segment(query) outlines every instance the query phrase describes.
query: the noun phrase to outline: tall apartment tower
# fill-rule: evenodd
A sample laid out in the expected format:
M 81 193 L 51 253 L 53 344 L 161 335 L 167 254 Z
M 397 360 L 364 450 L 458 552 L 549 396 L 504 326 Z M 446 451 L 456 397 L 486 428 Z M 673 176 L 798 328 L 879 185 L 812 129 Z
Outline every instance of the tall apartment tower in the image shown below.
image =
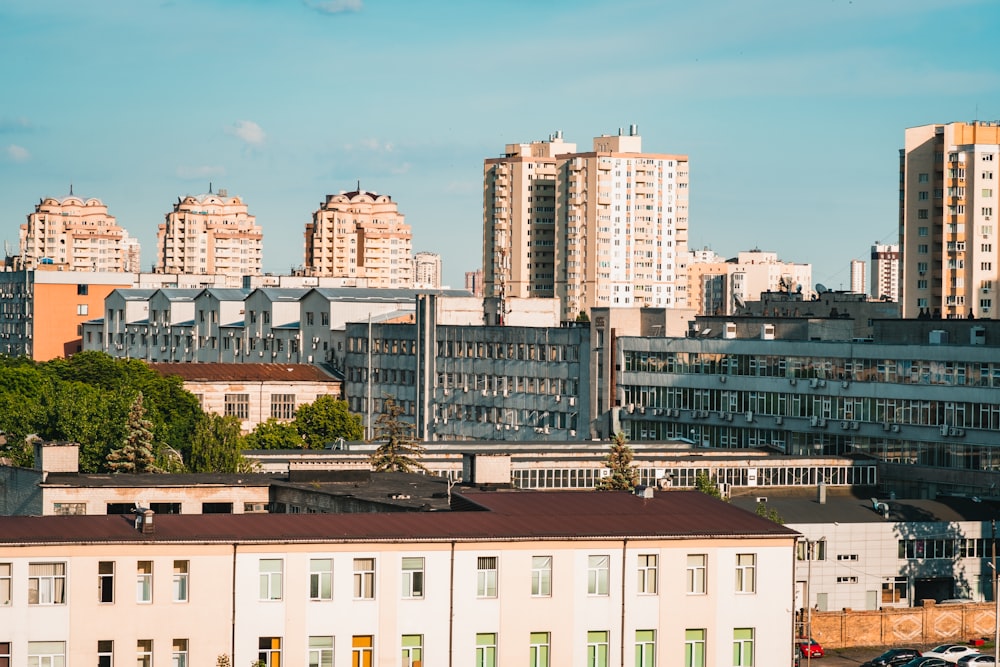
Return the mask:
M 31 270 L 41 265 L 56 265 L 70 271 L 135 272 L 139 270 L 139 246 L 108 212 L 108 208 L 101 200 L 94 198 L 85 199 L 74 195 L 71 188 L 70 194 L 62 198 L 42 198 L 19 230 L 19 268 Z
M 255 216 L 249 214 L 247 206 L 239 196 L 229 196 L 224 188 L 213 194 L 210 186 L 209 193 L 179 198 L 172 211 L 166 214 L 164 224 L 159 225 L 157 236 L 157 259 L 154 265 L 154 273 L 217 274 L 233 276 L 257 275 L 261 273 L 262 251 L 262 228 L 256 224 Z
M 357 279 L 362 287 L 407 288 L 413 285 L 412 260 L 412 233 L 396 203 L 387 195 L 359 190 L 328 196 L 313 215 L 313 221 L 305 226 L 305 269 L 307 275 Z
M 627 134 L 603 135 L 594 139 L 592 152 L 577 152 L 574 144 L 565 143 L 560 132 L 544 142 L 508 145 L 504 157 L 484 161 L 484 279 L 487 296 L 538 296 L 559 298 L 562 318 L 569 321 L 597 306 L 687 307 L 686 280 L 688 212 L 688 156 L 644 153 L 634 124 Z
M 419 252 L 414 255 L 413 263 L 414 277 L 414 286 L 426 288 L 440 288 L 441 284 L 442 262 L 439 254 L 431 252 Z
M 997 176 L 1000 171 L 1000 121 L 975 121 L 928 125 L 906 129 L 904 147 L 900 152 L 900 243 L 902 254 L 902 315 L 909 319 L 923 312 L 947 318 L 963 318 L 971 314 L 978 318 L 993 318 L 997 313 L 1000 241 L 997 236 L 998 186 Z
M 483 283 L 485 297 L 555 297 L 556 199 L 558 155 L 575 153 L 577 145 L 564 142 L 560 131 L 547 140 L 521 144 L 507 144 L 503 156 L 484 160 L 484 230 Z
M 895 302 L 899 300 L 899 271 L 900 261 L 899 244 L 876 244 L 871 245 L 871 260 L 870 297 L 875 300 L 882 300 Z
M 866 294 L 866 266 L 864 260 L 852 259 L 850 263 L 850 292 L 857 294 Z

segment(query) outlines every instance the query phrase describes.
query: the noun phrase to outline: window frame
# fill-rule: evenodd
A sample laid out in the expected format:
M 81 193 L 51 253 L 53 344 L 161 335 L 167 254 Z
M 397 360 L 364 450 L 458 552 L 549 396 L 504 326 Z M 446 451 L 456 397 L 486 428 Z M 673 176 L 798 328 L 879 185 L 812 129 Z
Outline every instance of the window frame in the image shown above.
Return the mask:
M 551 633 L 547 632 L 531 632 L 529 636 L 529 667 L 550 667 L 551 661 Z
M 136 564 L 136 602 L 140 604 L 152 604 L 153 600 L 153 570 L 154 566 L 152 560 L 139 560 Z
M 703 629 L 686 629 L 684 643 L 684 667 L 706 667 L 705 656 L 705 652 L 707 644 L 707 631 Z
M 4 607 L 12 605 L 13 601 L 13 576 L 12 578 L 13 564 L 10 562 L 0 562 L 0 607 Z
M 532 564 L 531 597 L 552 597 L 552 580 L 553 558 L 550 554 L 549 556 L 532 556 Z
M 374 663 L 374 635 L 352 635 L 352 666 L 357 667 L 373 667 Z
M 152 639 L 138 639 L 136 642 L 136 649 L 137 667 L 152 667 L 153 661 L 153 651 L 154 643 Z
M 655 667 L 656 645 L 656 629 L 647 629 L 643 630 L 637 629 L 635 632 L 635 667 Z
M 353 577 L 354 587 L 353 589 L 353 600 L 371 600 L 375 599 L 375 587 L 376 559 L 372 557 L 365 558 L 353 558 Z
M 333 577 L 334 563 L 332 558 L 310 558 L 309 583 L 309 599 L 312 601 L 328 601 L 333 600 Z
M 476 645 L 474 667 L 497 667 L 498 663 L 498 633 L 476 633 Z
M 597 631 L 587 631 L 586 663 L 587 667 L 609 667 L 610 651 L 610 635 L 609 631 L 603 630 Z
M 250 395 L 247 393 L 226 393 L 224 396 L 224 416 L 234 416 L 241 420 L 245 420 L 249 419 L 250 407 Z
M 588 556 L 588 575 L 587 582 L 588 586 L 587 591 L 588 596 L 607 597 L 610 593 L 610 554 L 594 554 Z
M 31 664 L 33 657 L 39 667 L 51 666 L 56 664 L 65 665 L 67 656 L 66 651 L 66 641 L 27 641 L 27 652 L 28 664 Z M 58 663 L 55 660 L 60 659 Z
M 115 572 L 115 561 L 98 561 L 98 604 L 113 604 L 115 601 L 115 588 L 114 584 Z M 110 572 L 102 571 L 109 568 Z
M 495 599 L 498 595 L 498 570 L 499 560 L 498 556 L 477 556 L 477 582 L 476 597 L 484 599 Z
M 401 636 L 401 647 L 402 667 L 422 667 L 425 663 L 423 653 L 424 649 L 423 644 L 423 635 L 417 634 L 405 634 Z
M 190 560 L 179 559 L 173 561 L 172 581 L 172 601 L 176 603 L 187 603 L 190 598 Z
M 114 645 L 114 640 L 97 640 L 97 651 L 98 667 L 113 667 Z
M 686 593 L 689 595 L 707 595 L 707 564 L 708 566 L 707 554 L 687 554 L 686 578 Z M 696 562 L 691 559 L 700 559 L 700 562 Z
M 658 554 L 638 554 L 637 577 L 637 593 L 641 595 L 658 595 Z
M 755 632 L 754 628 L 733 628 L 733 667 L 753 667 L 755 658 Z M 742 633 L 744 634 L 748 633 L 749 637 L 745 637 L 738 636 Z
M 322 635 L 320 636 L 309 636 L 308 641 L 308 652 L 307 663 L 309 667 L 333 667 L 334 663 L 334 658 L 335 638 L 331 635 Z
M 283 597 L 283 559 L 279 558 L 260 558 L 258 564 L 259 581 L 258 600 L 264 602 L 282 601 Z M 272 564 L 277 564 L 277 570 L 265 569 L 265 563 Z
M 263 662 L 263 667 L 279 667 L 282 663 L 282 637 L 258 637 L 258 661 Z M 274 659 L 275 655 L 278 658 L 276 663 Z
M 171 667 L 189 667 L 189 640 L 185 638 L 176 638 L 172 640 Z
M 756 594 L 756 553 L 740 553 L 736 555 L 736 592 L 740 594 Z M 745 558 L 749 558 L 751 563 L 747 564 L 740 561 Z
M 42 561 L 29 563 L 28 590 L 28 606 L 53 606 L 66 604 L 67 590 L 67 569 L 65 561 Z M 44 573 L 31 574 L 31 569 L 42 566 L 52 566 L 54 570 L 53 574 Z M 47 582 L 47 586 L 43 587 L 42 582 Z M 34 602 L 32 602 L 32 592 L 34 592 Z M 47 594 L 43 601 L 43 592 Z
M 425 559 L 422 557 L 404 557 L 401 559 L 402 595 L 403 599 L 423 599 L 425 588 Z

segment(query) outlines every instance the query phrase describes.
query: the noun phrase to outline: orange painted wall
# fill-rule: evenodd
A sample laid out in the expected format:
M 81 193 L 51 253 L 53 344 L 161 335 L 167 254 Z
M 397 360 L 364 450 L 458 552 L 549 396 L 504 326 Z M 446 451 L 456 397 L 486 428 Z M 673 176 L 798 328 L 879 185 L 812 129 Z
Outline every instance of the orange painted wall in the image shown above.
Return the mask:
M 83 349 L 79 326 L 86 321 L 103 317 L 104 300 L 114 289 L 127 289 L 133 287 L 130 281 L 118 285 L 96 284 L 87 285 L 87 295 L 79 295 L 77 284 L 34 284 L 34 307 L 32 333 L 33 343 L 33 360 L 45 361 L 55 358 L 69 356 Z M 87 315 L 77 315 L 79 305 L 87 305 Z

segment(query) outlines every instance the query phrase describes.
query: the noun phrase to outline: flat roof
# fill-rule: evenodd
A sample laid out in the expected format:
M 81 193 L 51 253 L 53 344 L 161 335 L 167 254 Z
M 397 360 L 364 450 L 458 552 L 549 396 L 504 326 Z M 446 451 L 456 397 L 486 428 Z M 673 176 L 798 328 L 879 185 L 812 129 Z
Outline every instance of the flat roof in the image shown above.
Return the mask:
M 987 522 L 996 517 L 998 506 L 994 502 L 959 496 L 941 496 L 936 499 L 894 499 L 884 496 L 866 495 L 858 491 L 850 492 L 827 490 L 826 503 L 819 503 L 817 489 L 812 489 L 810 494 L 796 493 L 776 495 L 771 488 L 761 487 L 756 493 L 752 492 L 731 497 L 731 504 L 753 512 L 757 506 L 757 497 L 766 498 L 766 508 L 775 510 L 787 524 L 879 523 L 918 522 L 945 522 L 972 521 Z M 888 518 L 874 509 L 872 498 L 888 505 Z

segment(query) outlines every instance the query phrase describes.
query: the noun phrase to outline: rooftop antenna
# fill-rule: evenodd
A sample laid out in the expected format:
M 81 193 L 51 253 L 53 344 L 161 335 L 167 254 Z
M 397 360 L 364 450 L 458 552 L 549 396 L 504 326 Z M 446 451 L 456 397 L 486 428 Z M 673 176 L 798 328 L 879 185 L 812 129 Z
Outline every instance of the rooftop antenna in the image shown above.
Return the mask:
M 213 185 L 210 181 L 208 193 L 211 194 L 213 193 Z
M 73 188 L 73 184 L 71 181 L 69 192 L 69 196 L 74 196 Z
M 357 190 L 360 194 L 361 191 L 360 186 L 360 179 L 358 179 L 357 182 Z

